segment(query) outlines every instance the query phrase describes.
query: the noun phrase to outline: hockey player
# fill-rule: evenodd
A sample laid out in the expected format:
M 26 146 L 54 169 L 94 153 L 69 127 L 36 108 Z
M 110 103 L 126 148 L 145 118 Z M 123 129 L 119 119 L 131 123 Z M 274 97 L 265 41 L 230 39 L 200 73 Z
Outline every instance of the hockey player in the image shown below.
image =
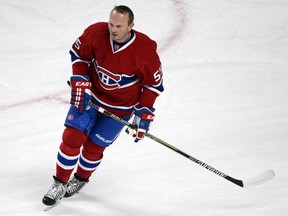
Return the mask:
M 128 121 L 134 115 L 133 123 L 138 129 L 134 132 L 135 142 L 141 141 L 154 118 L 154 110 L 153 106 L 156 98 L 163 90 L 161 64 L 159 57 L 156 51 L 158 45 L 146 35 L 133 29 L 134 15 L 129 7 L 122 5 L 113 8 L 110 14 L 109 22 L 99 22 L 88 27 L 72 46 L 70 51 L 73 74 L 70 79 L 71 95 L 71 105 L 66 118 L 64 130 L 56 161 L 56 172 L 53 183 L 49 190 L 44 196 L 42 201 L 45 205 L 52 206 L 60 202 L 61 198 L 72 196 L 88 183 L 89 178 L 101 162 L 104 150 L 114 142 L 123 128 L 122 124 L 98 112 L 88 104 L 93 103 Z M 74 177 L 72 175 L 75 168 Z

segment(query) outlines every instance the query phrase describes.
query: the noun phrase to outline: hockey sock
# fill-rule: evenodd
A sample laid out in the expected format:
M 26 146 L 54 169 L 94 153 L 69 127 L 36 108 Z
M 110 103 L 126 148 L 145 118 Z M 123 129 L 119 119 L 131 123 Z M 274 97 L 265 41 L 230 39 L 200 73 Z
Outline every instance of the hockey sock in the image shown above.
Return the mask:
M 78 176 L 83 179 L 88 179 L 97 168 L 100 164 L 103 157 L 103 152 L 105 149 L 105 147 L 102 147 L 92 142 L 92 141 L 89 137 L 84 144 L 83 147 L 79 160 L 79 162 L 76 173 L 77 173 Z
M 83 142 L 85 141 L 86 137 L 81 131 L 70 127 L 68 127 L 64 130 L 62 139 L 63 139 L 58 152 L 56 166 L 56 177 L 62 181 L 64 182 L 68 182 L 73 171 L 78 161 L 81 147 Z

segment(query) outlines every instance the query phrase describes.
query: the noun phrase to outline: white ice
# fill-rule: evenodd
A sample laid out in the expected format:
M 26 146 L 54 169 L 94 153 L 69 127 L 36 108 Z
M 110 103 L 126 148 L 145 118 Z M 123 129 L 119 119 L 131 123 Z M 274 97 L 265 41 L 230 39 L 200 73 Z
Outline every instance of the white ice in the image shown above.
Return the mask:
M 288 211 L 288 67 L 288 0 L 159 0 L 135 1 L 49 0 L 0 0 L 0 90 L 1 94 L 0 109 L 1 146 L 0 169 L 0 215 L 25 216 L 39 215 L 162 216 L 286 216 Z M 64 199 L 60 205 L 48 212 L 43 212 L 42 198 L 51 185 L 55 167 L 56 156 L 64 127 L 63 123 L 69 104 L 70 91 L 66 83 L 71 73 L 69 50 L 72 44 L 88 25 L 98 21 L 107 21 L 111 8 L 117 4 L 127 4 L 135 11 L 135 29 L 145 33 L 157 41 L 165 78 L 165 90 L 156 103 L 156 118 L 149 132 L 229 175 L 244 180 L 255 176 L 268 169 L 274 169 L 276 176 L 269 182 L 247 189 L 239 187 L 207 170 L 184 157 L 147 138 L 137 144 L 123 132 L 115 143 L 107 149 L 103 162 L 81 193 L 69 199 Z

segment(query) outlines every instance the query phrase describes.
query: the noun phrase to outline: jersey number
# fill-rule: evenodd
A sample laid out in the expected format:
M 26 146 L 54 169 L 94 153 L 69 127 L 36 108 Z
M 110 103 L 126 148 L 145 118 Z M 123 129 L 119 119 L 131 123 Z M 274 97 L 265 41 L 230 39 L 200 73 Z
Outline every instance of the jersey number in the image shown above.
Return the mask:
M 160 68 L 153 74 L 154 76 L 155 81 L 158 82 L 161 80 L 162 76 L 162 70 L 160 65 Z
M 75 41 L 75 43 L 74 44 L 76 49 L 77 47 L 78 51 L 80 48 L 81 42 L 79 38 Z

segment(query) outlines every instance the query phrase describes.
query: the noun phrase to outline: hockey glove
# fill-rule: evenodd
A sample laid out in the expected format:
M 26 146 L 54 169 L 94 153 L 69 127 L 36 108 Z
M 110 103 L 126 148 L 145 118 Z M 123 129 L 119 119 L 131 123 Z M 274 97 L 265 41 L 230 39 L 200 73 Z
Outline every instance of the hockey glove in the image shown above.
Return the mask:
M 82 112 L 89 109 L 90 108 L 88 105 L 91 100 L 91 92 L 92 84 L 89 80 L 89 76 L 73 75 L 70 79 L 71 95 L 71 99 L 70 104 L 75 106 L 80 110 L 78 111 Z
M 149 129 L 150 123 L 154 120 L 154 116 L 153 112 L 156 110 L 153 108 L 149 108 L 145 107 L 139 108 L 134 107 L 134 118 L 132 122 L 132 123 L 135 127 L 136 132 L 130 128 L 127 128 L 125 132 L 134 137 L 135 137 L 135 142 L 137 142 L 142 139 L 144 138 L 145 134 Z

